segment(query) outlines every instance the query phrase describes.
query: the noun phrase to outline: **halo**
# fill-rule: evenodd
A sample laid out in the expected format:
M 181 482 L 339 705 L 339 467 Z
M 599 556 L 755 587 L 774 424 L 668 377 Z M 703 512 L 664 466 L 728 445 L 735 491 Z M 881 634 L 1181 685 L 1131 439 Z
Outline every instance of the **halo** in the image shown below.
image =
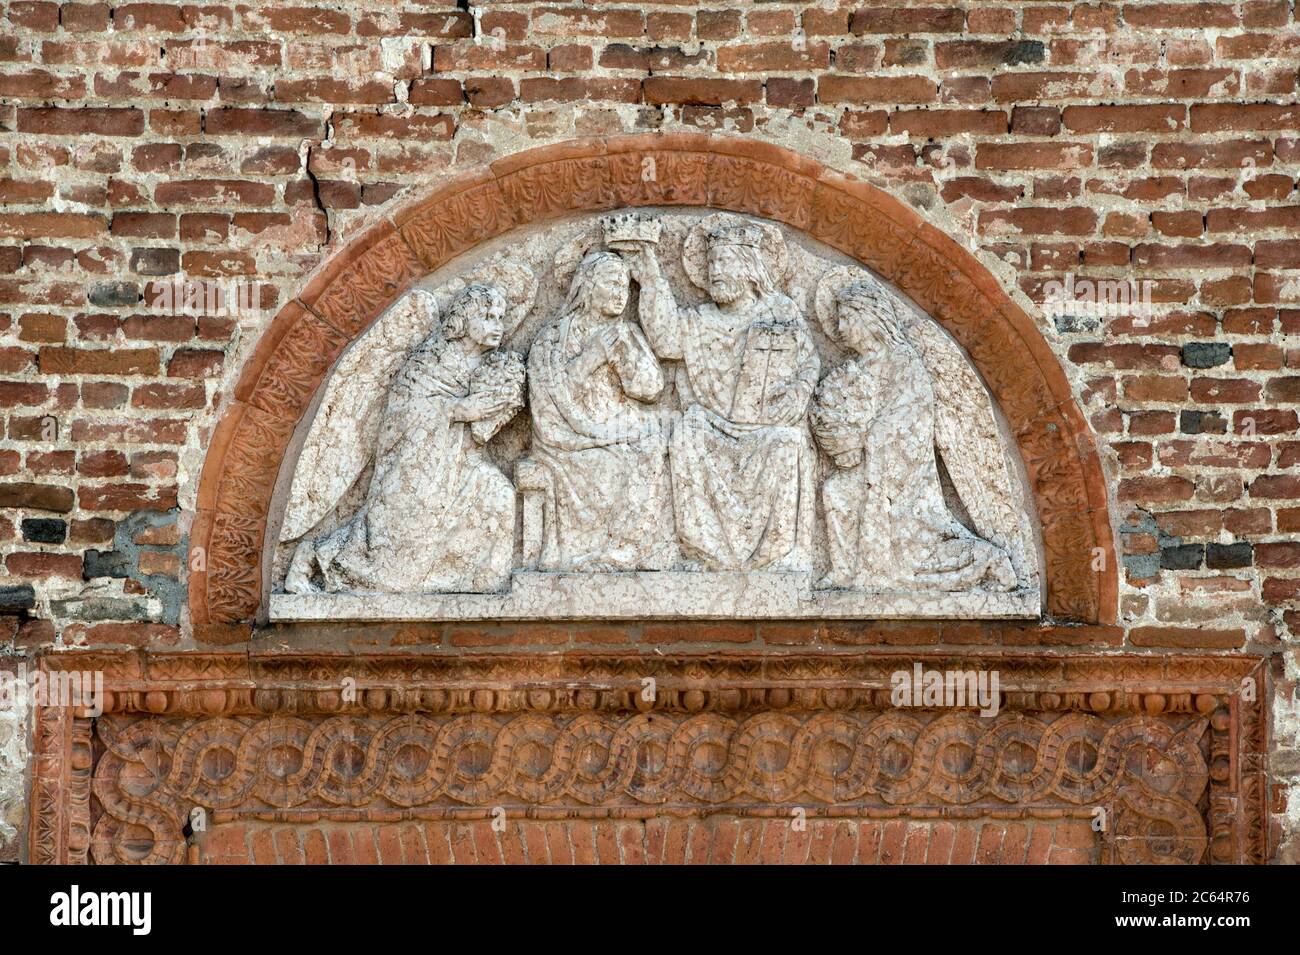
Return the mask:
M 814 309 L 821 328 L 828 338 L 837 345 L 843 347 L 843 343 L 838 332 L 835 295 L 844 286 L 855 283 L 873 286 L 876 298 L 875 307 L 890 313 L 901 322 L 902 315 L 896 305 L 892 293 L 877 279 L 865 270 L 849 266 L 834 266 L 822 274 L 817 283 L 814 298 Z
M 559 248 L 553 258 L 552 273 L 561 296 L 567 295 L 572 278 L 583 258 L 600 244 L 601 236 L 599 229 L 593 226 L 580 232 Z
M 742 217 L 729 213 L 715 213 L 699 220 L 689 231 L 683 244 L 682 261 L 685 272 L 693 284 L 704 290 L 708 289 L 707 266 L 707 235 L 713 230 L 726 225 L 741 224 L 758 227 L 764 235 L 760 252 L 775 284 L 779 287 L 784 286 L 789 268 L 789 254 L 783 234 L 777 227 L 768 223 Z

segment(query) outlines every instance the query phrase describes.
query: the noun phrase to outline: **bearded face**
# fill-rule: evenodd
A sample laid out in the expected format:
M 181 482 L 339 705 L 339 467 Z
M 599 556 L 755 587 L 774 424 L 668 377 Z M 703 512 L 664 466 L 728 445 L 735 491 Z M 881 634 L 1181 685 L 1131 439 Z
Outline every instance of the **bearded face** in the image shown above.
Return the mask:
M 709 292 L 714 301 L 723 305 L 727 305 L 741 298 L 746 292 L 749 286 L 748 272 L 736 248 L 726 245 L 718 245 L 710 248 L 708 252 L 708 266 Z
M 868 312 L 855 302 L 849 301 L 840 304 L 837 313 L 837 330 L 844 344 L 854 351 L 865 356 L 873 353 L 880 349 L 882 341 L 875 323 Z

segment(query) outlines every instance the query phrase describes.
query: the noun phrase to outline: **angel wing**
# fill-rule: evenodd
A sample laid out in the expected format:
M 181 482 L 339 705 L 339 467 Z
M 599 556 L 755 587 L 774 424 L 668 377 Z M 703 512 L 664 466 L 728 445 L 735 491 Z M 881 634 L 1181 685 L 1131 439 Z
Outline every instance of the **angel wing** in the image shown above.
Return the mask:
M 362 472 L 372 454 L 380 426 L 388 385 L 404 360 L 434 326 L 438 318 L 437 300 L 430 292 L 418 288 L 405 295 L 344 354 L 331 375 L 297 463 L 280 534 L 281 542 L 296 540 L 316 526 L 333 509 Z
M 1020 577 L 1031 571 L 1032 532 L 1020 504 L 1020 486 L 997 425 L 991 398 L 958 345 L 930 320 L 915 317 L 905 325 L 905 336 L 920 355 L 931 377 L 935 398 L 935 439 L 944 463 L 978 535 L 1008 551 Z

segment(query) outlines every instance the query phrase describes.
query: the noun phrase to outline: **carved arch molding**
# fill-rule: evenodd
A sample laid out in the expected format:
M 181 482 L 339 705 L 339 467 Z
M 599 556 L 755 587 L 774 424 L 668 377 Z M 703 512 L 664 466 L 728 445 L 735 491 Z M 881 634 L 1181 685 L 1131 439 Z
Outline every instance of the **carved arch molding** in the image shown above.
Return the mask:
M 41 863 L 376 861 L 698 861 L 1263 862 L 1267 857 L 1265 668 L 1251 656 L 1092 654 L 1036 648 L 965 653 L 836 647 L 678 651 L 449 652 L 431 648 L 370 654 L 263 647 L 256 638 L 271 500 L 293 433 L 340 353 L 415 282 L 481 243 L 521 226 L 578 213 L 638 206 L 697 206 L 761 216 L 801 231 L 873 269 L 949 330 L 982 374 L 1017 442 L 1041 526 L 1047 613 L 1059 623 L 1115 624 L 1117 580 L 1101 465 L 1063 373 L 1033 324 L 970 254 L 885 193 L 780 148 L 704 135 L 651 135 L 578 142 L 527 151 L 453 182 L 391 216 L 351 243 L 281 311 L 249 360 L 207 453 L 190 545 L 206 549 L 206 568 L 189 574 L 190 613 L 199 643 L 245 645 L 190 651 L 77 651 L 46 655 L 43 669 L 104 672 L 104 712 L 37 709 L 28 858 Z M 894 673 L 914 669 L 998 672 L 1001 708 L 990 718 L 970 708 L 898 707 L 890 697 Z

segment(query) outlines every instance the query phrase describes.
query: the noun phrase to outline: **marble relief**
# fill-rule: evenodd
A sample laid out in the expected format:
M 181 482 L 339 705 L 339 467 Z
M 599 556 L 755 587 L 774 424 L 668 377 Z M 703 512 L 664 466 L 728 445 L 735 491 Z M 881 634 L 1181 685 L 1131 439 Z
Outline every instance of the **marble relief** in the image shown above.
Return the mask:
M 1038 557 L 1021 477 L 991 399 L 964 353 L 941 328 L 859 265 L 771 222 L 725 213 L 666 210 L 573 218 L 480 251 L 426 279 L 377 320 L 338 362 L 307 425 L 281 519 L 272 619 L 486 619 L 690 616 L 1038 616 Z

